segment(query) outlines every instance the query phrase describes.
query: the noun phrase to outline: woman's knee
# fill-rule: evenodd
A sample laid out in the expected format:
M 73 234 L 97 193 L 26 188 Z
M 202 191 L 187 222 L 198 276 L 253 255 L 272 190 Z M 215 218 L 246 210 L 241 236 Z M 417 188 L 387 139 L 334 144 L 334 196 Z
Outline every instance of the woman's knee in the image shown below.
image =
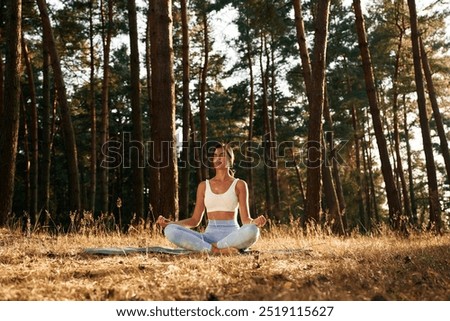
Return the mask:
M 173 240 L 177 239 L 179 232 L 179 226 L 175 224 L 170 224 L 166 226 L 164 230 L 164 234 L 168 240 L 172 241 Z
M 259 237 L 260 233 L 260 229 L 254 224 L 249 224 L 242 227 L 241 228 L 241 233 L 242 233 L 244 238 L 250 241 L 256 242 Z

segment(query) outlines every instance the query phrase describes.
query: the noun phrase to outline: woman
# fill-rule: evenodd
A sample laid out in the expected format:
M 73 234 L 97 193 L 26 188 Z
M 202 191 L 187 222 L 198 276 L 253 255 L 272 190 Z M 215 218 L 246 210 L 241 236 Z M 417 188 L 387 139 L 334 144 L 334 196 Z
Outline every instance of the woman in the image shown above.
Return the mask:
M 174 222 L 168 220 L 162 216 L 158 217 L 157 222 L 161 227 L 165 228 L 164 233 L 168 240 L 180 247 L 194 251 L 204 251 L 214 253 L 230 254 L 249 247 L 256 242 L 259 236 L 259 227 L 263 227 L 267 220 L 262 215 L 253 220 L 249 214 L 248 189 L 245 181 L 235 178 L 231 170 L 234 159 L 233 149 L 228 145 L 218 144 L 215 149 L 212 162 L 216 174 L 212 179 L 201 182 L 197 189 L 196 204 L 192 217 Z M 199 225 L 206 209 L 208 222 L 205 232 L 201 233 L 191 230 Z M 238 208 L 243 226 L 239 226 L 237 222 L 237 216 Z

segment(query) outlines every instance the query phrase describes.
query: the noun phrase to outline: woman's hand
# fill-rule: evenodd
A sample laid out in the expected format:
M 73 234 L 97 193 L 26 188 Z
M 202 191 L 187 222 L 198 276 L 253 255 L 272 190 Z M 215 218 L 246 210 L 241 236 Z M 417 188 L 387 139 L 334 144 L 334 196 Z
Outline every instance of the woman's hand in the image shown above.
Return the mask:
M 259 227 L 263 227 L 266 223 L 267 222 L 266 218 L 262 215 L 258 216 L 257 218 L 253 219 L 252 223 Z
M 159 225 L 163 228 L 165 228 L 171 221 L 160 215 L 157 219 L 156 222 Z

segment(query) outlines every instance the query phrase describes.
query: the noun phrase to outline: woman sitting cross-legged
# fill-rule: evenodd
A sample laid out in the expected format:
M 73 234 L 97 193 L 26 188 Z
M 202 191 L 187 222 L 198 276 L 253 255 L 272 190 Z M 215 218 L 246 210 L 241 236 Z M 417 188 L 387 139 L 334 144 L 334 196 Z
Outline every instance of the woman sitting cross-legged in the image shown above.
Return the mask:
M 212 162 L 215 170 L 215 175 L 212 179 L 201 182 L 197 189 L 196 205 L 192 217 L 178 221 L 170 221 L 162 216 L 157 217 L 157 224 L 164 228 L 164 233 L 169 241 L 182 248 L 194 251 L 229 254 L 248 248 L 256 242 L 260 233 L 259 229 L 267 222 L 263 215 L 253 219 L 249 216 L 248 191 L 246 182 L 234 177 L 231 170 L 234 159 L 233 149 L 228 145 L 221 144 L 216 146 Z M 206 208 L 208 224 L 203 234 L 190 229 L 197 227 L 201 221 Z M 243 225 L 239 226 L 237 219 L 238 208 L 240 214 L 240 218 Z

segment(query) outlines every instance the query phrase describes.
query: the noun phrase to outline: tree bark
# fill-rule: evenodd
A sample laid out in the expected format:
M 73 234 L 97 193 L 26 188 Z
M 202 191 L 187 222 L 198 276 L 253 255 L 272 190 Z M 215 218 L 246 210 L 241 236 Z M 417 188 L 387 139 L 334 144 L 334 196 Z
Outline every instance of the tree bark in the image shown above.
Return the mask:
M 110 212 L 109 203 L 109 169 L 107 163 L 109 152 L 108 154 L 109 128 L 109 79 L 110 71 L 109 67 L 110 57 L 110 50 L 113 28 L 113 11 L 114 9 L 113 0 L 107 0 L 106 22 L 105 20 L 104 5 L 103 1 L 100 2 L 102 27 L 103 59 L 103 71 L 101 97 L 101 112 L 100 139 L 101 151 L 99 176 L 100 180 L 100 208 L 101 212 L 106 213 Z
M 296 154 L 293 149 L 290 149 L 291 153 L 294 167 L 296 172 L 297 182 L 298 180 L 299 189 L 301 200 L 303 207 L 305 206 L 306 197 L 305 193 L 302 179 L 301 174 L 296 158 Z
M 322 166 L 327 203 L 329 204 L 330 211 L 332 232 L 336 234 L 343 235 L 345 234 L 344 219 L 344 212 L 345 204 L 342 195 L 342 201 L 338 192 L 342 189 L 337 185 L 340 184 L 338 169 L 338 166 L 335 153 L 334 140 L 334 136 L 332 131 L 326 131 L 323 135 L 323 145 L 328 152 L 325 155 Z M 333 127 L 333 123 L 328 103 L 327 96 L 325 92 L 324 111 L 325 126 L 331 130 Z
M 146 60 L 147 80 L 148 110 L 152 140 L 155 134 L 156 135 L 152 127 L 154 122 L 153 118 L 157 116 L 157 113 L 153 109 L 152 81 L 151 54 L 151 45 L 152 19 L 151 6 L 149 6 L 147 13 L 146 50 Z M 159 214 L 161 214 L 160 209 L 159 197 L 160 183 L 159 171 L 153 163 L 148 166 L 148 184 L 152 187 L 149 193 L 149 218 L 153 223 Z M 155 146 L 152 144 L 149 153 L 150 160 L 155 159 Z
M 189 215 L 189 190 L 190 168 L 189 164 L 190 152 L 190 124 L 189 120 L 190 116 L 190 93 L 189 89 L 190 77 L 189 54 L 189 23 L 187 5 L 186 0 L 181 0 L 182 37 L 182 54 L 183 76 L 183 137 L 181 157 L 181 163 L 183 164 L 183 168 L 181 168 L 180 183 L 180 218 L 187 218 Z
M 199 112 L 200 116 L 200 127 L 201 143 L 202 147 L 201 152 L 201 166 L 202 180 L 208 179 L 208 167 L 206 139 L 207 139 L 207 130 L 206 107 L 206 85 L 208 72 L 209 54 L 210 47 L 209 44 L 209 30 L 206 10 L 204 10 L 203 15 L 203 20 L 204 46 L 204 57 L 203 66 L 201 71 L 200 90 Z
M 47 40 L 45 34 L 43 36 L 43 64 L 42 71 L 43 75 L 42 84 L 42 152 L 41 176 L 41 204 L 40 206 L 43 211 L 49 211 L 50 187 L 50 178 L 51 156 L 52 146 L 53 142 L 52 138 L 54 134 L 52 128 L 53 128 L 54 118 L 50 116 L 55 112 L 51 102 L 50 85 L 50 58 L 48 50 Z
M 61 117 L 66 156 L 68 165 L 69 187 L 69 206 L 71 211 L 81 211 L 81 200 L 77 149 L 74 130 L 66 94 L 66 90 L 59 58 L 47 9 L 47 6 L 45 0 L 37 0 L 43 26 L 43 32 L 47 34 L 48 43 L 55 83 L 57 90 L 59 105 L 61 113 Z
M 23 205 L 25 209 L 26 215 L 29 215 L 30 211 L 30 197 L 31 193 L 30 182 L 30 157 L 29 138 L 28 121 L 27 116 L 27 112 L 24 99 L 21 94 L 20 105 L 20 110 L 19 131 L 19 135 L 23 136 L 23 143 L 24 163 L 25 165 L 23 169 L 24 175 L 23 183 L 25 192 L 24 199 L 24 203 Z M 19 169 L 18 171 L 20 172 L 23 170 Z
M 327 166 L 330 167 L 331 174 L 333 182 L 333 188 L 335 192 L 337 199 L 337 208 L 339 208 L 338 217 L 336 217 L 335 222 L 336 226 L 335 226 L 334 230 L 339 232 L 341 228 L 339 225 L 342 224 L 342 231 L 344 234 L 347 227 L 346 211 L 345 213 L 346 205 L 342 185 L 340 177 L 340 166 L 338 158 L 340 156 L 336 154 L 336 149 L 334 143 L 334 135 L 333 131 L 334 127 L 334 123 L 331 115 L 327 90 L 325 85 L 324 117 L 325 124 L 327 132 L 324 135 L 326 139 L 327 153 L 326 152 L 327 159 L 323 162 L 328 162 Z
M 442 118 L 436 96 L 435 88 L 433 83 L 431 67 L 430 66 L 423 42 L 421 36 L 419 39 L 420 43 L 422 63 L 426 80 L 429 97 L 430 100 L 438 134 L 440 141 L 440 149 L 443 157 L 447 175 L 447 181 L 450 181 L 450 151 L 444 127 Z
M 360 224 L 360 232 L 364 233 L 368 231 L 367 217 L 366 212 L 364 205 L 364 198 L 363 194 L 364 188 L 364 180 L 361 173 L 361 161 L 360 140 L 360 136 L 358 124 L 358 118 L 356 113 L 356 109 L 353 102 L 351 108 L 353 132 L 354 131 L 355 160 L 356 166 L 356 180 L 358 192 L 357 191 L 358 213 Z
M 30 205 L 29 212 L 33 225 L 38 218 L 38 161 L 39 163 L 38 154 L 38 124 L 37 103 L 33 69 L 27 46 L 24 38 L 22 34 L 22 49 L 27 77 L 30 96 L 30 101 L 28 107 L 28 113 L 30 116 L 30 124 L 29 128 L 30 136 L 30 149 L 31 153 L 30 162 Z M 25 122 L 27 118 L 25 114 Z
M 8 46 L 8 50 L 6 52 L 4 101 L 9 102 L 4 107 L 0 116 L 2 123 L 2 129 L 0 133 L 0 226 L 5 226 L 12 209 L 14 190 L 14 183 L 16 164 L 16 159 L 18 140 L 18 135 L 20 111 L 20 94 L 21 50 L 21 35 L 22 31 L 21 27 L 22 15 L 22 0 L 8 0 L 7 5 L 6 38 Z
M 198 140 L 197 136 L 197 132 L 192 111 L 190 109 L 189 122 L 191 134 L 191 142 L 192 142 L 194 146 L 192 146 L 193 152 L 193 166 L 196 170 L 196 175 L 197 183 L 201 182 L 202 180 L 201 167 L 201 163 L 200 165 L 201 159 L 200 152 L 201 146 L 199 146 L 200 142 Z
M 311 99 L 309 109 L 308 141 L 307 144 L 308 151 L 307 158 L 307 179 L 306 202 L 306 218 L 309 223 L 321 224 L 321 203 L 322 199 L 321 194 L 321 185 L 322 175 L 321 164 L 323 159 L 321 143 L 323 111 L 325 99 L 325 72 L 329 14 L 330 4 L 330 0 L 322 0 L 318 2 L 317 13 L 315 21 L 315 34 L 314 45 L 311 68 L 312 91 L 308 96 Z
M 365 154 L 367 167 L 368 177 L 368 184 L 370 192 L 370 202 L 373 204 L 369 207 L 373 210 L 374 215 L 370 214 L 368 218 L 378 224 L 382 221 L 379 214 L 379 210 L 377 196 L 375 186 L 373 168 L 373 159 L 372 152 L 373 148 L 371 143 L 373 140 L 372 136 L 369 132 L 368 140 L 365 144 Z M 372 229 L 372 223 L 369 228 Z
M 438 232 L 440 232 L 441 226 L 441 211 L 439 201 L 438 187 L 434 157 L 433 153 L 426 105 L 424 84 L 423 83 L 423 77 L 420 51 L 419 36 L 416 7 L 414 0 L 408 0 L 408 5 L 410 13 L 411 37 L 412 47 L 413 51 L 414 69 L 417 96 L 417 100 L 419 111 L 419 117 L 426 163 L 428 184 L 429 199 L 430 205 L 430 225 Z
M 157 150 L 161 146 L 160 153 L 163 167 L 160 163 L 158 168 L 161 179 L 159 192 L 162 215 L 178 218 L 178 175 L 175 132 L 175 89 L 173 63 L 174 59 L 172 37 L 172 0 L 165 0 L 158 2 L 158 6 L 151 2 L 151 34 L 152 92 L 153 102 L 152 133 L 152 139 Z
M 93 213 L 95 213 L 96 194 L 97 182 L 97 119 L 95 97 L 95 58 L 94 35 L 93 13 L 95 1 L 94 0 L 90 0 L 89 5 L 89 37 L 90 59 L 90 71 L 89 94 L 88 104 L 89 104 L 91 120 L 91 142 L 90 165 L 90 181 L 89 196 L 88 203 L 89 201 L 88 209 Z
M 267 215 L 271 215 L 273 206 L 271 197 L 272 195 L 271 191 L 270 178 L 270 150 L 271 134 L 269 116 L 268 110 L 267 91 L 267 69 L 268 68 L 264 69 L 263 59 L 265 47 L 266 37 L 262 31 L 261 36 L 261 50 L 259 59 L 261 72 L 262 92 L 263 134 L 264 165 L 265 191 L 265 210 Z
M 249 71 L 250 92 L 249 101 L 249 123 L 247 148 L 245 150 L 246 156 L 246 160 L 248 155 L 248 149 L 251 145 L 253 141 L 253 122 L 255 106 L 255 89 L 253 68 L 252 55 L 252 44 L 249 36 L 247 33 L 247 50 L 246 55 Z M 254 194 L 253 171 L 253 164 L 250 164 L 248 171 L 248 176 L 247 180 L 249 192 L 249 200 L 250 206 L 252 213 L 256 213 L 256 207 Z
M 368 223 L 367 227 L 368 231 L 372 230 L 373 223 L 379 223 L 377 211 L 378 208 L 376 202 L 376 198 L 373 181 L 372 162 L 370 159 L 368 152 L 369 147 L 367 146 L 367 142 L 363 142 L 363 161 L 365 176 L 366 186 L 365 190 L 366 200 L 366 206 L 368 215 L 367 220 L 368 218 Z
M 140 67 L 138 41 L 137 18 L 136 5 L 135 0 L 128 0 L 129 37 L 130 41 L 130 66 L 131 86 L 130 99 L 131 97 L 132 119 L 133 128 L 132 131 L 132 146 L 137 148 L 137 154 L 130 155 L 133 175 L 133 189 L 132 187 L 134 198 L 134 211 L 137 220 L 143 218 L 144 214 L 144 166 L 145 162 L 144 157 L 144 144 L 142 124 L 142 112 L 140 102 Z
M 3 53 L 4 52 L 0 51 L 0 118 L 1 120 L 2 113 L 4 106 L 3 97 L 4 99 L 4 72 L 3 57 Z M 0 25 L 3 25 L 4 21 L 4 19 L 3 10 L 0 10 Z M 5 40 L 3 36 L 4 33 L 2 29 L 0 29 L 0 43 L 5 43 Z M 0 0 L 0 4 L 3 9 L 3 0 Z
M 343 235 L 345 233 L 343 226 L 342 218 L 340 214 L 340 210 L 335 185 L 331 171 L 331 167 L 329 163 L 324 159 L 322 166 L 322 177 L 323 187 L 325 198 L 327 208 L 328 216 L 326 221 L 330 224 L 332 232 L 335 234 Z M 325 146 L 326 142 L 322 140 L 323 145 Z
M 269 53 L 267 53 L 268 57 L 267 58 L 270 63 L 270 75 L 271 83 L 270 81 L 271 95 L 271 104 L 270 130 L 271 134 L 270 138 L 270 157 L 272 166 L 271 167 L 271 181 L 273 202 L 273 206 L 276 218 L 283 219 L 280 206 L 280 193 L 279 182 L 277 153 L 276 138 L 276 131 L 277 133 L 276 124 L 276 104 L 275 102 L 276 98 L 275 87 L 276 89 L 275 64 L 275 60 L 273 46 L 271 46 L 270 51 L 270 60 L 269 57 Z
M 306 34 L 304 24 L 302 9 L 302 5 L 301 0 L 293 0 L 295 18 L 295 22 L 297 34 L 297 40 L 299 47 L 300 54 L 305 85 L 306 93 L 308 97 L 308 101 L 311 102 L 311 97 L 309 96 L 312 91 L 312 76 L 310 59 L 307 45 L 306 40 Z
M 407 120 L 406 94 L 403 94 L 403 107 L 404 105 L 403 112 L 403 127 L 407 152 L 408 176 L 409 192 L 409 196 L 411 204 L 412 219 L 412 223 L 415 225 L 418 221 L 417 210 L 417 205 L 415 193 L 414 188 L 413 169 L 412 160 L 412 155 L 410 143 L 409 138 L 410 135 Z
M 378 104 L 371 59 L 367 41 L 367 38 L 360 0 L 353 0 L 353 4 L 356 18 L 356 27 L 363 68 L 364 72 L 366 88 L 371 114 L 381 162 L 381 168 L 386 188 L 386 194 L 388 202 L 389 212 L 389 216 L 391 220 L 391 225 L 395 220 L 395 218 L 401 216 L 401 206 L 389 158 L 386 140 L 383 130 Z
M 339 178 L 337 171 L 337 165 L 332 157 L 333 164 L 329 164 L 327 159 L 323 159 L 322 166 L 322 177 L 325 195 L 327 203 L 329 214 L 333 222 L 333 232 L 343 234 L 344 232 L 343 223 L 341 215 L 341 201 L 344 205 L 343 197 L 340 201 L 336 184 L 335 174 Z M 310 58 L 306 42 L 306 37 L 302 15 L 302 5 L 300 0 L 293 0 L 296 24 L 297 37 L 301 58 L 307 98 L 310 106 L 313 104 L 313 83 Z M 332 129 L 332 123 L 331 116 L 328 109 L 326 97 L 324 96 L 324 111 L 325 121 L 328 125 L 330 130 Z M 322 134 L 321 141 L 322 146 L 325 146 L 325 142 Z M 325 89 L 324 90 L 324 95 L 326 96 Z
M 393 135 L 395 152 L 397 164 L 397 174 L 400 180 L 401 188 L 403 199 L 404 214 L 410 219 L 412 218 L 410 203 L 404 172 L 402 158 L 400 152 L 400 138 L 398 120 L 398 112 L 399 108 L 398 103 L 398 80 L 400 65 L 400 60 L 402 49 L 404 30 L 403 24 L 400 24 L 399 19 L 400 13 L 397 13 L 397 27 L 399 31 L 399 37 L 395 61 L 394 67 L 393 86 L 393 123 L 394 131 Z M 406 220 L 400 217 L 398 217 L 396 222 L 393 222 L 396 228 L 404 229 L 407 227 L 400 226 L 406 223 Z

